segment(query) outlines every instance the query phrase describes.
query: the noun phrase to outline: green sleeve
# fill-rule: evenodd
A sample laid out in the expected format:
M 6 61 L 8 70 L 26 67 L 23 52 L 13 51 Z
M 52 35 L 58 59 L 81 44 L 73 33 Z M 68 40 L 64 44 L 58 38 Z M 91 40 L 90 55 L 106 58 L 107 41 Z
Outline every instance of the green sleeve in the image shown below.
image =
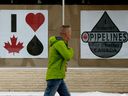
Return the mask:
M 60 41 L 56 42 L 55 46 L 56 50 L 60 53 L 63 58 L 68 61 L 73 57 L 73 49 L 71 48 L 67 48 L 66 43 L 65 45 L 64 41 Z

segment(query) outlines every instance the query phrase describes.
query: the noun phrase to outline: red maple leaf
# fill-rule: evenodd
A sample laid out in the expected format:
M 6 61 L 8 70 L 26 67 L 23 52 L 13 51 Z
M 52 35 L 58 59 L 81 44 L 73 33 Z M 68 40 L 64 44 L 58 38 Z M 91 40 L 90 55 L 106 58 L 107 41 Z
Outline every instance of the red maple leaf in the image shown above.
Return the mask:
M 8 50 L 9 53 L 14 53 L 12 54 L 16 53 L 20 53 L 18 52 L 24 47 L 23 44 L 24 43 L 18 42 L 17 44 L 17 39 L 14 35 L 12 36 L 14 37 L 10 38 L 11 42 L 10 44 L 8 40 L 7 44 L 5 41 L 5 45 L 4 48 Z

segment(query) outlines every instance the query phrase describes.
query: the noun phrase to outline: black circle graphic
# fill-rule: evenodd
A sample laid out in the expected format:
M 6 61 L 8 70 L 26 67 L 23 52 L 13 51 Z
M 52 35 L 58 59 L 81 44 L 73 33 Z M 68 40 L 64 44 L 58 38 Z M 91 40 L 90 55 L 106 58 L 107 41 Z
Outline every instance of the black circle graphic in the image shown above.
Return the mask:
M 94 54 L 99 57 L 103 58 L 107 58 L 115 56 L 120 50 L 122 47 L 123 42 L 114 42 L 106 41 L 104 42 L 88 42 L 89 47 L 93 54 Z M 104 13 L 100 19 L 94 27 L 91 32 L 100 34 L 106 32 L 106 33 L 110 33 L 112 34 L 113 32 L 117 33 L 115 32 L 119 33 L 120 31 L 111 19 L 107 13 L 108 12 L 104 12 Z M 108 35 L 101 35 L 101 38 L 104 38 L 106 36 L 107 39 L 107 36 Z M 98 35 L 97 38 L 100 38 Z M 109 36 L 108 36 L 109 39 L 111 37 Z M 118 37 L 117 39 L 119 39 Z

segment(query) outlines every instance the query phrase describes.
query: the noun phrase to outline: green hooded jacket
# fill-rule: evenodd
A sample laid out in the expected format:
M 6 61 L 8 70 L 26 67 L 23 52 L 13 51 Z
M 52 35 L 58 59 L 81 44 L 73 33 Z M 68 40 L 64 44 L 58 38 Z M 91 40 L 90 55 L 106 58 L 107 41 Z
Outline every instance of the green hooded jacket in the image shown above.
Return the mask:
M 65 72 L 67 61 L 69 61 L 73 56 L 73 50 L 72 48 L 68 48 L 67 44 L 65 43 L 61 37 L 57 37 L 53 36 L 49 38 L 49 52 L 48 63 L 48 67 L 46 75 L 46 80 L 55 79 L 64 79 L 65 77 Z

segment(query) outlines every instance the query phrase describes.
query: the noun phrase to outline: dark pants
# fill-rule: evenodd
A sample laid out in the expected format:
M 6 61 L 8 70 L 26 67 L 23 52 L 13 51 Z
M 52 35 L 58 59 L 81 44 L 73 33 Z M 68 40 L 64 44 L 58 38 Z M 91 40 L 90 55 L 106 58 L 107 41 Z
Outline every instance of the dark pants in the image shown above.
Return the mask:
M 58 92 L 60 96 L 70 96 L 70 94 L 65 83 L 63 79 L 55 79 L 51 80 L 48 80 L 47 83 L 47 87 L 45 91 L 44 96 L 54 96 L 56 92 Z

